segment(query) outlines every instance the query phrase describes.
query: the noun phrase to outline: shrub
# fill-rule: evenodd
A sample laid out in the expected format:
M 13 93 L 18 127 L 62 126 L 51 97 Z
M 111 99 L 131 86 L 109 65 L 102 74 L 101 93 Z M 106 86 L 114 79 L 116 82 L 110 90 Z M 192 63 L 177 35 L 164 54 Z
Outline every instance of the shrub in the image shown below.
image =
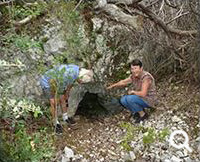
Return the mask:
M 46 129 L 40 130 L 39 132 L 30 134 L 27 131 L 23 122 L 19 122 L 15 127 L 15 133 L 8 140 L 8 132 L 4 131 L 2 134 L 3 142 L 2 147 L 6 150 L 5 154 L 9 157 L 8 161 L 15 161 L 20 162 L 29 161 L 33 162 L 46 161 L 50 161 L 51 157 L 52 157 L 54 152 L 53 141 L 52 137 L 47 133 Z
M 139 134 L 141 131 L 143 134 L 143 144 L 146 145 L 156 142 L 163 142 L 169 134 L 169 129 L 167 128 L 161 129 L 163 130 L 158 131 L 154 128 L 150 127 L 146 127 L 148 128 L 141 126 L 134 126 L 130 123 L 121 123 L 121 127 L 126 129 L 126 133 L 122 140 L 121 145 L 122 145 L 124 149 L 130 151 L 132 149 L 130 145 L 131 141 L 133 141 L 135 138 L 135 134 Z

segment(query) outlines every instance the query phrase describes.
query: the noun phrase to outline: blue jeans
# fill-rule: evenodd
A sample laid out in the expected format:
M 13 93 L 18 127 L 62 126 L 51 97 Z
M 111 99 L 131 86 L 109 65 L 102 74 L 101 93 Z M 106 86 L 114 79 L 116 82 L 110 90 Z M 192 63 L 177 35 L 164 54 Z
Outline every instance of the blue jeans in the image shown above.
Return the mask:
M 122 97 L 121 96 L 120 102 L 125 108 L 129 110 L 133 113 L 140 112 L 138 111 L 143 111 L 144 109 L 145 108 L 150 107 L 142 98 L 136 95 L 126 95 Z

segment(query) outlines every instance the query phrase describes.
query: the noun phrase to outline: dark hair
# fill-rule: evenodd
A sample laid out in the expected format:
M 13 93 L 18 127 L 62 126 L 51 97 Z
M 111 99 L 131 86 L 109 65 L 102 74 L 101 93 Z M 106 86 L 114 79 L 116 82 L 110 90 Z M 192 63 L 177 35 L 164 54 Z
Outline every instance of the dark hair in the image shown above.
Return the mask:
M 139 59 L 135 59 L 131 61 L 133 62 L 130 63 L 130 67 L 131 65 L 134 66 L 140 66 L 140 69 L 142 67 L 142 63 Z

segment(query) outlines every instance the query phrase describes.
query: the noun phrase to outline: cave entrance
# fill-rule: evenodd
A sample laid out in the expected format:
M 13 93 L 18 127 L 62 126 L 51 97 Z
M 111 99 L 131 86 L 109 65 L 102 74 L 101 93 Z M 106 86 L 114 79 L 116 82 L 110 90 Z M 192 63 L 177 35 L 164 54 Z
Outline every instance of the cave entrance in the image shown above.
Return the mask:
M 104 117 L 108 115 L 109 113 L 109 111 L 104 107 L 103 106 L 101 103 L 100 99 L 102 99 L 97 95 L 99 94 L 91 93 L 87 92 L 84 96 L 80 103 L 79 104 L 76 114 L 85 116 L 89 118 L 93 118 Z

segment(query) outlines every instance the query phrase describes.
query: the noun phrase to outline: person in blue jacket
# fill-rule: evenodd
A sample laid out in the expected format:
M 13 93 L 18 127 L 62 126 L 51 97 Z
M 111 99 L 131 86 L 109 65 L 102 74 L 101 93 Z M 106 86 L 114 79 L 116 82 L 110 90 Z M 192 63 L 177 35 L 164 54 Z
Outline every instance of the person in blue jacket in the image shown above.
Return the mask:
M 80 68 L 79 66 L 71 64 L 67 65 L 63 64 L 54 67 L 46 72 L 44 74 L 40 79 L 40 84 L 45 96 L 49 99 L 50 105 L 50 109 L 53 120 L 55 125 L 56 131 L 58 134 L 62 133 L 62 128 L 60 123 L 57 118 L 57 112 L 56 108 L 59 103 L 61 107 L 63 114 L 63 119 L 67 124 L 72 125 L 76 124 L 72 117 L 68 117 L 67 110 L 68 110 L 67 103 L 69 96 L 70 91 L 76 81 L 80 84 L 83 83 L 87 83 L 93 81 L 93 72 L 92 70 L 88 70 L 84 68 Z

